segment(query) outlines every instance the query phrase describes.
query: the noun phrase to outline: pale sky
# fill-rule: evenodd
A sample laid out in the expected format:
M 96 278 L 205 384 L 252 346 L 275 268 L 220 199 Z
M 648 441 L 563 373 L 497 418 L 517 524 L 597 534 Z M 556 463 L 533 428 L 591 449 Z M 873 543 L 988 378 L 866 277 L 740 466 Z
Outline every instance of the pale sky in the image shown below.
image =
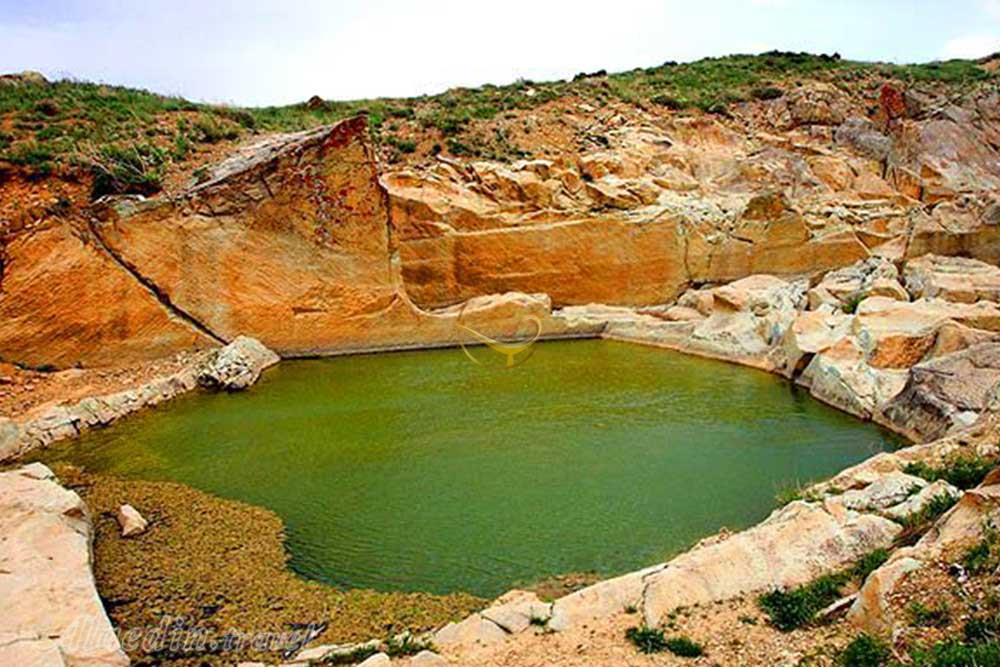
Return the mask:
M 733 53 L 754 53 L 771 49 L 839 53 L 850 59 L 916 62 L 955 57 L 978 57 L 1000 50 L 1000 0 L 237 0 L 0 0 L 0 72 L 36 69 L 53 78 L 68 77 L 140 87 L 201 101 L 253 105 L 293 103 L 316 94 L 333 100 L 438 93 L 450 87 L 508 83 L 518 78 L 545 80 L 572 77 L 576 72 L 603 69 L 615 71 Z

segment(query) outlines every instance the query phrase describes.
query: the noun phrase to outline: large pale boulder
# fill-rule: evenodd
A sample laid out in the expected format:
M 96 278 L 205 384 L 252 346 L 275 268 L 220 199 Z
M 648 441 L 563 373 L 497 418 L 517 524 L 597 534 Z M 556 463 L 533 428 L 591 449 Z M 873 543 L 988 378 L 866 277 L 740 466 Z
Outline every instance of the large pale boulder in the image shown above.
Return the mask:
M 629 608 L 638 609 L 641 604 L 646 577 L 661 570 L 666 566 L 661 564 L 602 581 L 558 599 L 552 605 L 552 615 L 547 627 L 557 631 L 564 631 L 596 619 L 622 613 Z
M 888 597 L 908 574 L 944 558 L 953 558 L 982 539 L 986 531 L 996 526 L 1000 516 L 1000 486 L 988 485 L 967 491 L 962 495 L 956 506 L 949 511 L 912 547 L 900 549 L 887 562 L 868 577 L 848 614 L 848 619 L 868 633 L 890 634 L 897 622 Z
M 901 529 L 896 523 L 883 518 L 851 511 L 832 498 L 821 504 L 796 501 L 778 510 L 757 526 L 718 542 L 692 550 L 668 563 L 666 567 L 646 577 L 642 610 L 646 625 L 657 626 L 670 612 L 679 607 L 730 599 L 744 594 L 799 585 L 805 583 L 822 574 L 841 568 L 871 550 L 888 546 Z
M 483 617 L 497 625 L 510 634 L 515 634 L 523 631 L 533 624 L 544 624 L 548 622 L 551 616 L 551 603 L 543 603 L 534 592 L 512 590 L 500 597 L 489 607 L 480 612 Z
M 464 648 L 476 646 L 485 646 L 506 641 L 508 637 L 508 633 L 494 622 L 477 613 L 472 615 L 461 621 L 450 623 L 439 630 L 434 635 L 434 644 L 441 647 Z
M 915 437 L 925 441 L 941 437 L 951 431 L 972 425 L 997 397 L 1000 380 L 1000 342 L 977 345 L 962 351 L 940 357 L 918 365 L 910 370 L 904 389 L 882 408 L 883 418 Z
M 280 357 L 257 340 L 244 336 L 239 336 L 210 357 L 200 371 L 198 377 L 199 383 L 208 387 L 233 391 L 245 389 L 256 382 L 263 371 L 279 362 Z
M 798 314 L 787 330 L 781 344 L 781 350 L 783 357 L 780 372 L 790 378 L 798 376 L 812 360 L 815 355 L 826 351 L 848 336 L 852 322 L 851 318 L 839 310 L 827 307 Z
M 839 499 L 844 506 L 850 509 L 869 512 L 884 510 L 902 503 L 916 493 L 928 486 L 928 482 L 924 479 L 900 472 L 892 472 L 881 477 L 863 489 L 846 491 Z
M 917 514 L 935 500 L 944 497 L 955 499 L 961 497 L 961 491 L 949 483 L 943 480 L 938 480 L 920 489 L 921 490 L 904 501 L 885 510 L 884 515 L 897 520 L 902 520 Z
M 874 368 L 866 361 L 865 354 L 853 338 L 846 338 L 814 356 L 796 382 L 808 388 L 812 396 L 835 407 L 867 420 L 878 412 L 879 408 L 903 389 L 907 377 L 906 372 Z
M 1000 332 L 1000 308 L 995 304 L 983 302 L 975 304 L 957 304 L 937 299 L 923 299 L 910 303 L 904 303 L 883 297 L 872 297 L 862 302 L 858 307 L 852 331 L 864 352 L 868 363 L 877 368 L 903 369 L 912 367 L 928 356 L 935 348 L 940 330 L 947 325 L 956 325 L 993 332 Z
M 936 255 L 927 255 L 907 262 L 904 271 L 906 286 L 913 298 L 939 298 L 949 301 L 965 303 L 974 303 L 981 300 L 1000 301 L 1000 268 L 977 260 L 960 257 L 948 257 Z
M 0 665 L 29 665 L 28 660 L 39 660 L 41 665 L 92 665 L 96 667 L 126 667 L 129 663 L 101 604 L 91 570 L 93 529 L 87 510 L 78 495 L 61 487 L 48 468 L 40 464 L 31 465 L 0 473 L 0 579 L 0 598 L 3 602 L 3 611 L 0 615 Z
M 923 567 L 924 563 L 920 560 L 901 554 L 896 554 L 891 561 L 877 569 L 867 578 L 848 612 L 847 618 L 851 623 L 869 633 L 877 635 L 889 635 L 895 622 L 887 597 L 907 575 Z

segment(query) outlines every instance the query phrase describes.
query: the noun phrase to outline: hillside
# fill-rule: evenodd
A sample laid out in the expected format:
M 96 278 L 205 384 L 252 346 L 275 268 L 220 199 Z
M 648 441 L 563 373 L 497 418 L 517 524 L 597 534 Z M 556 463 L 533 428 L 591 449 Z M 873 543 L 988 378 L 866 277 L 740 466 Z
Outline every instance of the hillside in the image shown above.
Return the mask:
M 368 114 L 372 135 L 384 164 L 421 164 L 437 155 L 505 161 L 571 153 L 588 140 L 585 128 L 569 127 L 562 117 L 577 108 L 612 109 L 627 116 L 664 116 L 710 114 L 735 123 L 749 104 L 777 99 L 810 83 L 829 83 L 864 105 L 877 106 L 880 87 L 887 81 L 935 95 L 971 95 L 978 87 L 995 83 L 998 73 L 972 60 L 906 66 L 848 61 L 835 56 L 775 52 L 758 56 L 735 56 L 614 73 L 581 73 L 569 81 L 541 82 L 520 81 L 512 85 L 454 89 L 438 95 L 413 98 L 330 102 L 317 98 L 287 107 L 248 108 L 201 104 L 140 90 L 75 81 L 46 82 L 40 75 L 8 75 L 0 78 L 0 231 L 19 228 L 50 215 L 64 215 L 105 193 L 154 194 L 162 189 L 175 190 L 204 175 L 204 167 L 228 153 L 234 145 L 267 133 L 296 131 L 327 124 L 361 113 Z

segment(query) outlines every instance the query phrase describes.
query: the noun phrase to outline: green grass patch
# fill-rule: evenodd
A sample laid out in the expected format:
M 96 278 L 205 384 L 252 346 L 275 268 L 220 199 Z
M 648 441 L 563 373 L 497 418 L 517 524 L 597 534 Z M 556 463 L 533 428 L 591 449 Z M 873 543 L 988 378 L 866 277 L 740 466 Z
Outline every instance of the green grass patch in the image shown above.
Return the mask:
M 649 654 L 662 652 L 667 649 L 667 641 L 662 630 L 654 628 L 642 627 L 634 627 L 626 629 L 625 638 L 632 643 L 640 653 Z
M 1000 638 L 1000 615 L 994 613 L 979 616 L 975 616 L 967 620 L 963 627 L 963 634 L 966 642 L 972 644 L 984 644 L 997 642 Z
M 913 667 L 1000 667 L 1000 644 L 993 642 L 982 644 L 966 644 L 953 640 L 939 643 L 928 650 L 914 650 L 911 655 Z
M 852 578 L 859 582 L 863 582 L 872 572 L 880 567 L 888 560 L 890 553 L 887 549 L 879 548 L 867 553 L 857 560 L 851 569 L 850 574 Z
M 666 639 L 665 646 L 668 651 L 680 657 L 691 658 L 701 657 L 705 654 L 704 648 L 696 642 L 685 636 L 678 636 Z
M 951 616 L 950 611 L 946 605 L 940 604 L 930 607 L 920 602 L 913 602 L 908 606 L 907 611 L 911 624 L 920 627 L 927 627 L 942 628 L 950 624 Z
M 851 578 L 845 574 L 824 575 L 807 584 L 788 590 L 777 590 L 761 595 L 758 599 L 758 605 L 769 617 L 771 625 L 782 632 L 787 632 L 804 627 L 812 622 L 818 612 L 839 599 L 841 589 Z
M 997 539 L 997 533 L 989 526 L 985 531 L 981 541 L 969 549 L 962 558 L 962 564 L 968 573 L 974 575 L 982 574 L 997 568 L 998 564 L 997 556 L 994 551 Z
M 425 650 L 433 650 L 434 646 L 431 642 L 418 639 L 409 634 L 404 634 L 401 639 L 394 638 L 390 638 L 385 641 L 385 653 L 391 658 L 414 655 Z
M 891 649 L 883 640 L 866 634 L 862 634 L 856 638 L 841 651 L 835 663 L 841 667 L 883 667 L 889 664 L 891 656 Z
M 992 458 L 973 456 L 960 456 L 946 461 L 940 466 L 934 466 L 921 462 L 910 463 L 904 469 L 904 473 L 923 478 L 928 481 L 944 480 L 962 490 L 966 490 L 979 485 L 989 472 L 997 465 L 997 461 Z
M 162 189 L 162 179 L 165 173 L 167 162 L 167 152 L 149 143 L 141 144 L 122 145 L 112 144 L 103 146 L 88 158 L 91 170 L 94 177 L 92 194 L 95 198 L 111 194 L 132 194 L 151 195 Z
M 360 646 L 347 653 L 337 654 L 331 656 L 321 661 L 321 664 L 328 665 L 344 665 L 360 663 L 378 652 L 377 647 L 367 646 Z

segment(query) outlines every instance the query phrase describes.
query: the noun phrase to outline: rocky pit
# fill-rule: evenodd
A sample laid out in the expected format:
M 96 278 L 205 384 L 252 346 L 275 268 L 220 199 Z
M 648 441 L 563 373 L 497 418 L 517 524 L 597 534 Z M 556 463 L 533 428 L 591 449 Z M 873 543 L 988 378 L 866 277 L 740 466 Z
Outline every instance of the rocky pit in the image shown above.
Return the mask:
M 428 635 L 436 651 L 404 659 L 413 664 L 647 664 L 619 639 L 626 625 L 671 623 L 678 610 L 738 600 L 842 569 L 876 548 L 894 552 L 841 606 L 847 627 L 892 633 L 902 618 L 891 596 L 983 537 L 986 522 L 998 519 L 996 475 L 965 491 L 911 474 L 916 462 L 933 471 L 955 456 L 997 457 L 996 387 L 1000 377 L 1000 246 L 997 94 L 976 89 L 959 98 L 909 95 L 903 112 L 878 115 L 840 89 L 806 87 L 775 101 L 751 103 L 734 117 L 599 114 L 593 127 L 603 138 L 573 156 L 509 164 L 441 159 L 429 167 L 378 173 L 363 119 L 260 142 L 219 165 L 205 182 L 171 198 L 103 200 L 84 221 L 53 219 L 4 237 L 0 298 L 0 351 L 22 367 L 5 370 L 6 383 L 73 386 L 67 397 L 16 407 L 0 420 L 0 461 L 14 459 L 202 386 L 239 389 L 280 357 L 443 346 L 500 339 L 594 337 L 669 348 L 780 374 L 826 404 L 894 429 L 919 444 L 850 467 L 743 532 L 710 537 L 679 557 L 546 601 L 520 591 Z M 83 617 L 107 640 L 111 631 L 90 573 L 91 519 L 77 495 L 60 487 L 47 469 L 32 464 L 0 476 L 0 501 L 17 539 L 0 541 L 0 595 L 20 603 L 0 620 L 0 663 L 121 665 L 128 660 L 114 639 L 79 646 L 73 626 Z M 960 499 L 921 538 L 903 547 L 905 518 L 928 504 L 930 486 Z M 171 355 L 170 374 L 127 378 L 97 377 L 102 366 L 153 363 Z M 268 661 L 324 659 L 358 648 L 326 644 Z M 773 664 L 774 655 L 740 656 L 754 664 Z M 25 370 L 50 365 L 61 373 Z

